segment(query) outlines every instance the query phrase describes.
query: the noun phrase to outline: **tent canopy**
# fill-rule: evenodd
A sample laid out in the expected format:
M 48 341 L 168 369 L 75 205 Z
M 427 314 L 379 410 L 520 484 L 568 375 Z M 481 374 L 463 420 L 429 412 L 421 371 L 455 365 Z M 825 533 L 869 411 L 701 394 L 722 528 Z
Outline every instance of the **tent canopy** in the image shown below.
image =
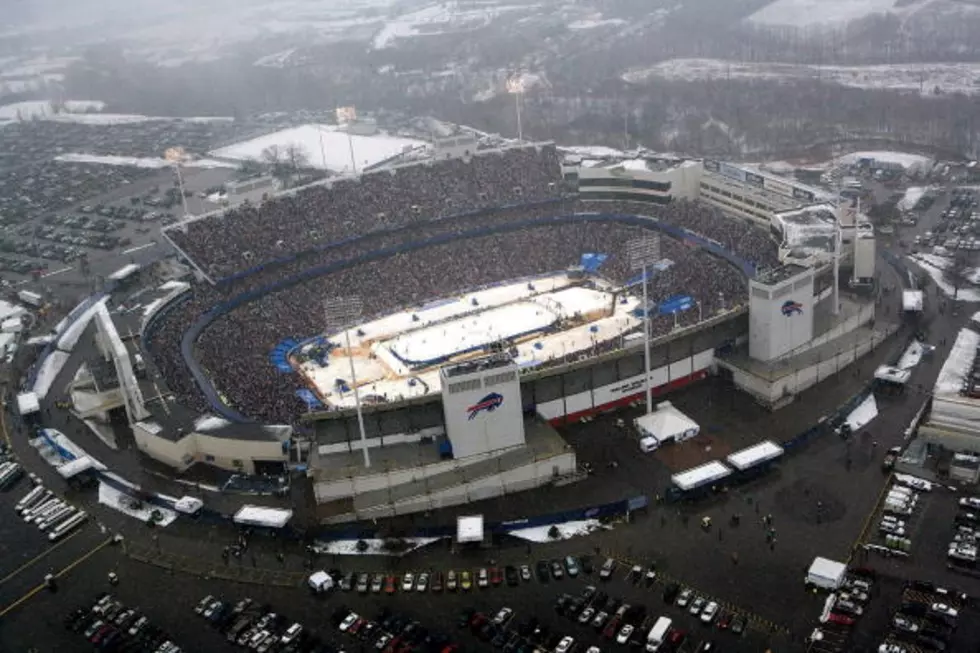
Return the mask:
M 39 400 L 37 394 L 33 392 L 27 392 L 17 395 L 17 401 L 18 411 L 21 416 L 24 416 L 38 412 L 40 411 Z
M 484 539 L 484 519 L 483 515 L 476 515 L 472 516 L 459 516 L 457 519 L 457 541 L 460 543 L 475 542 L 482 542 Z
M 293 516 L 292 510 L 250 505 L 245 505 L 235 514 L 233 520 L 235 524 L 273 528 L 283 528 Z
M 636 419 L 636 426 L 643 435 L 654 437 L 661 442 L 672 439 L 680 441 L 693 437 L 699 433 L 699 425 L 693 420 L 676 408 L 669 401 L 657 403 L 656 410 L 648 415 L 644 415 Z
M 177 500 L 174 505 L 176 511 L 186 514 L 193 514 L 200 510 L 203 506 L 203 501 L 197 498 L 189 496 L 184 496 Z

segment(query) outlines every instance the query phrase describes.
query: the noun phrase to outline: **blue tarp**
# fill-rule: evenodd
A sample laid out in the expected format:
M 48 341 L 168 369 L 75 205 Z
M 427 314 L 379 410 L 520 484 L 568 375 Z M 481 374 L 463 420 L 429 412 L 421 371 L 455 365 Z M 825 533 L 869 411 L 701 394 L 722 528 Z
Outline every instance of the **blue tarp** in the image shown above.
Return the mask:
M 322 410 L 324 407 L 322 403 L 316 395 L 309 389 L 304 388 L 302 389 L 298 389 L 294 392 L 300 399 L 306 403 L 310 410 Z
M 297 346 L 299 342 L 291 338 L 287 338 L 279 343 L 269 354 L 270 361 L 280 372 L 289 373 L 294 371 L 288 360 L 288 356 L 291 350 Z
M 676 295 L 665 300 L 658 305 L 658 312 L 662 315 L 672 314 L 688 310 L 695 305 L 695 301 L 691 296 L 683 295 Z
M 586 273 L 596 273 L 602 265 L 608 258 L 608 254 L 598 253 L 583 253 L 580 260 L 580 264 Z

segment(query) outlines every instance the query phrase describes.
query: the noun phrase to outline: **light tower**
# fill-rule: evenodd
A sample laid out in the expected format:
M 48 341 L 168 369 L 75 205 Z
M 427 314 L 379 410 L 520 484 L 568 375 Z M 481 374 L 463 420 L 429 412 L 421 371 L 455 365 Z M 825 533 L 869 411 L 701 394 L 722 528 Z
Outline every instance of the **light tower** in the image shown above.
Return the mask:
M 516 76 L 508 80 L 506 84 L 507 92 L 513 94 L 515 98 L 515 103 L 517 127 L 518 141 L 523 142 L 521 107 L 522 98 L 525 88 L 522 76 Z
M 644 383 L 646 398 L 646 411 L 649 415 L 652 410 L 652 390 L 650 374 L 650 343 L 649 306 L 647 283 L 648 279 L 647 272 L 648 267 L 660 260 L 660 240 L 659 235 L 649 234 L 627 242 L 627 255 L 630 267 L 634 270 L 642 269 L 643 302 L 644 360 L 645 378 Z
M 164 158 L 174 166 L 178 182 L 178 188 L 180 193 L 184 218 L 186 219 L 189 215 L 184 188 L 181 170 L 181 163 L 187 159 L 186 151 L 181 147 L 170 147 L 164 153 Z
M 350 341 L 350 329 L 362 313 L 362 304 L 360 298 L 354 296 L 328 298 L 324 304 L 325 321 L 328 330 L 342 329 L 344 334 L 346 353 L 349 362 L 350 380 L 350 385 L 354 395 L 357 417 L 365 467 L 369 468 L 371 466 L 357 381 Z

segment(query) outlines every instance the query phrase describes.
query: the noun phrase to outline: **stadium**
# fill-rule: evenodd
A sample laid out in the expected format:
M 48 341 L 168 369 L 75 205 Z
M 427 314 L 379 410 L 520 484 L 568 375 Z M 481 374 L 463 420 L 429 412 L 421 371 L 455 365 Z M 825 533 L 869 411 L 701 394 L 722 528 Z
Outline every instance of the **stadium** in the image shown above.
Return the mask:
M 128 361 L 116 361 L 137 448 L 180 473 L 198 464 L 260 476 L 281 475 L 289 462 L 307 468 L 321 522 L 347 521 L 420 511 L 573 480 L 579 472 L 574 453 L 553 427 L 641 400 L 645 392 L 642 324 L 646 309 L 650 330 L 650 384 L 656 397 L 721 370 L 737 370 L 740 363 L 721 359 L 748 341 L 750 280 L 810 289 L 782 319 L 799 325 L 753 349 L 773 358 L 797 351 L 812 338 L 816 303 L 828 296 L 826 276 L 784 269 L 770 231 L 689 197 L 702 167 L 688 164 L 651 172 L 632 185 L 614 170 L 584 191 L 553 143 L 532 143 L 463 152 L 330 179 L 166 227 L 163 234 L 196 279 L 141 288 L 119 287 L 128 311 L 113 311 L 107 340 L 138 331 L 119 354 L 149 367 L 147 377 L 134 380 Z M 753 370 L 735 375 L 761 402 L 778 392 L 772 383 Z M 655 241 L 657 254 L 647 264 L 646 296 L 631 247 Z

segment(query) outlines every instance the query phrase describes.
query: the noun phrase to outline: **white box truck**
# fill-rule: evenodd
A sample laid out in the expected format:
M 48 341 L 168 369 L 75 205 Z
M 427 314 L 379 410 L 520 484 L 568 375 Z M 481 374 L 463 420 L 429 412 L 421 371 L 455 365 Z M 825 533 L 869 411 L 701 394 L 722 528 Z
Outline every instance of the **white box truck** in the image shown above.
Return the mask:
M 821 557 L 816 557 L 808 570 L 805 580 L 805 584 L 809 587 L 813 587 L 833 591 L 840 587 L 846 575 L 846 566 L 845 564 Z
M 646 649 L 647 653 L 656 653 L 662 646 L 672 625 L 672 621 L 670 618 L 661 616 L 647 634 Z
M 43 303 L 43 299 L 40 294 L 26 290 L 22 290 L 17 293 L 18 299 L 23 303 L 35 307 L 40 307 Z
M 315 593 L 323 593 L 331 590 L 334 586 L 334 580 L 327 572 L 320 570 L 310 575 L 308 579 L 308 584 L 311 590 Z

